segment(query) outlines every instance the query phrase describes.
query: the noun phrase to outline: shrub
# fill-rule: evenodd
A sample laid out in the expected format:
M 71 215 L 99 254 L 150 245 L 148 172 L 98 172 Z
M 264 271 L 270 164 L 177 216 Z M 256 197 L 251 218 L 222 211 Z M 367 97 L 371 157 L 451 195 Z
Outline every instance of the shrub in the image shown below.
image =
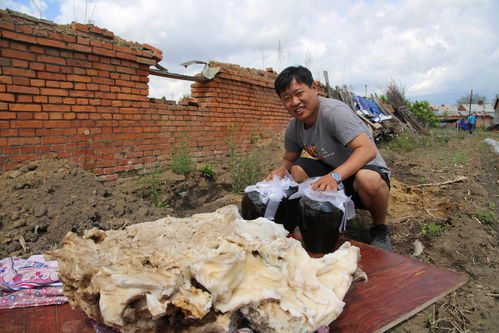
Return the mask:
M 432 127 L 436 127 L 439 123 L 439 122 L 435 114 L 429 110 L 429 101 L 414 101 L 416 102 L 407 101 L 407 106 L 410 112 L 417 117 L 426 125 Z
M 245 155 L 237 156 L 233 155 L 230 159 L 230 163 L 229 164 L 232 182 L 232 187 L 233 191 L 237 193 L 241 193 L 244 191 L 245 187 L 254 184 L 262 179 L 264 175 L 262 171 L 261 163 L 258 158 L 257 151 L 253 151 Z
M 227 142 L 229 149 L 228 157 L 229 163 L 229 167 L 232 183 L 232 190 L 236 193 L 243 193 L 246 186 L 252 185 L 261 180 L 264 175 L 262 168 L 261 162 L 258 157 L 257 151 L 253 150 L 250 152 L 245 154 L 237 155 L 235 151 L 237 146 L 232 139 L 228 139 Z
M 208 164 L 205 164 L 199 171 L 202 173 L 204 177 L 209 178 L 213 178 L 215 174 L 215 171 L 214 171 L 212 166 Z
M 184 175 L 188 173 L 192 170 L 193 165 L 191 156 L 189 151 L 189 147 L 185 141 L 180 148 L 175 151 L 172 155 L 171 160 L 171 169 L 174 173 L 178 174 L 182 174 Z
M 495 223 L 496 219 L 496 217 L 494 213 L 490 211 L 486 210 L 476 209 L 473 215 L 475 217 L 481 222 L 490 225 Z
M 443 225 L 443 226 L 436 223 L 436 222 L 432 222 L 428 224 L 423 224 L 421 227 L 421 233 L 423 234 L 427 234 L 431 236 L 436 236 L 447 227 L 450 226 L 447 224 Z
M 154 206 L 160 208 L 164 208 L 169 207 L 169 203 L 165 201 L 163 202 L 159 200 L 160 192 L 161 179 L 160 174 L 160 168 L 151 168 L 140 180 L 147 185 L 148 196 Z

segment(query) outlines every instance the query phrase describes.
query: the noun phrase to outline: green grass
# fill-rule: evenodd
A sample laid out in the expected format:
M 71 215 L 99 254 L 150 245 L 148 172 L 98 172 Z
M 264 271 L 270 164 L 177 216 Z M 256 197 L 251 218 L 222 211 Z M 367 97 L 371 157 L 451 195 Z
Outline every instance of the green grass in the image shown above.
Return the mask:
M 188 173 L 192 170 L 193 164 L 188 145 L 185 141 L 181 146 L 181 147 L 176 149 L 173 153 L 171 159 L 171 164 L 170 166 L 172 171 L 177 174 L 182 174 L 184 175 Z
M 469 162 L 469 156 L 468 158 L 469 152 L 470 151 L 464 150 L 457 150 L 453 155 L 451 159 L 451 162 L 454 164 L 460 165 L 461 164 L 465 164 Z
M 259 153 L 255 150 L 250 151 L 252 152 L 241 154 L 236 154 L 237 145 L 232 138 L 226 140 L 229 148 L 228 157 L 229 167 L 232 183 L 232 191 L 236 193 L 243 193 L 246 186 L 252 185 L 259 181 L 261 181 L 265 175 L 263 172 L 262 162 L 259 158 Z
M 206 164 L 201 168 L 199 170 L 203 175 L 206 178 L 213 178 L 215 174 L 215 172 L 212 166 L 208 164 Z
M 428 181 L 428 179 L 426 177 L 422 176 L 421 176 L 417 178 L 417 181 L 420 183 L 427 183 Z
M 487 210 L 476 209 L 474 212 L 473 216 L 477 218 L 480 222 L 490 225 L 495 223 L 497 219 L 496 215 L 492 212 Z
M 406 152 L 410 152 L 417 149 L 424 148 L 429 148 L 437 146 L 446 144 L 450 141 L 451 137 L 449 133 L 443 131 L 435 130 L 429 135 L 422 135 L 412 132 L 407 131 L 402 133 L 397 136 L 391 141 L 389 143 L 385 144 L 385 148 L 393 150 L 401 150 Z
M 448 226 L 447 224 L 443 225 L 440 225 L 435 222 L 430 222 L 432 223 L 424 224 L 421 227 L 421 233 L 427 235 L 429 235 L 433 237 L 437 236 Z
M 142 176 L 141 181 L 147 185 L 148 197 L 150 198 L 151 202 L 155 207 L 162 208 L 169 208 L 169 203 L 165 201 L 159 201 L 160 191 L 160 186 L 162 182 L 160 172 L 162 171 L 158 168 L 150 168 L 147 173 Z

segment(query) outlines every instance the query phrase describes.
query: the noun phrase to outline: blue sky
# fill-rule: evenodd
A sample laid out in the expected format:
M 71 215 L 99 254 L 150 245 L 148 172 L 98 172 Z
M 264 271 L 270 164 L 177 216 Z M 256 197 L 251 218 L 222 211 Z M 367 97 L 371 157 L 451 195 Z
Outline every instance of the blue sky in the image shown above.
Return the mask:
M 405 88 L 406 96 L 413 100 L 425 99 L 434 104 L 451 104 L 471 91 L 486 96 L 491 103 L 499 90 L 499 21 L 496 16 L 499 11 L 499 0 L 373 0 L 369 1 L 331 0 L 302 1 L 298 0 L 176 0 L 0 0 L 0 9 L 8 8 L 63 24 L 75 21 L 86 23 L 90 21 L 100 27 L 107 28 L 126 40 L 148 43 L 164 51 L 164 59 L 161 64 L 172 72 L 193 74 L 201 70 L 200 65 L 185 69 L 178 64 L 190 60 L 214 60 L 238 64 L 244 67 L 261 68 L 271 67 L 279 71 L 290 65 L 304 64 L 310 68 L 316 78 L 324 82 L 323 71 L 327 70 L 333 85 L 346 85 L 355 92 L 363 95 L 367 84 L 367 93 L 382 93 L 387 83 L 393 80 Z M 189 93 L 189 82 L 151 77 L 150 94 L 157 97 L 178 98 Z

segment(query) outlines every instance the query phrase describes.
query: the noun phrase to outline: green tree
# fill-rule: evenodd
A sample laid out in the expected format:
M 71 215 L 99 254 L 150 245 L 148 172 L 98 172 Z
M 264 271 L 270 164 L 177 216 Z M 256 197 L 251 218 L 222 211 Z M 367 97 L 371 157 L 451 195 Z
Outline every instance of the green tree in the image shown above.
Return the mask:
M 428 101 L 417 101 L 413 102 L 406 100 L 407 106 L 410 112 L 421 120 L 424 124 L 432 127 L 436 127 L 439 122 L 435 114 L 428 109 L 430 105 Z
M 479 102 L 486 103 L 487 103 L 487 99 L 485 96 L 478 93 L 473 93 L 473 95 L 471 97 L 471 104 L 478 104 Z M 471 93 L 461 97 L 456 101 L 456 105 L 465 104 L 469 104 L 470 102 L 470 97 Z

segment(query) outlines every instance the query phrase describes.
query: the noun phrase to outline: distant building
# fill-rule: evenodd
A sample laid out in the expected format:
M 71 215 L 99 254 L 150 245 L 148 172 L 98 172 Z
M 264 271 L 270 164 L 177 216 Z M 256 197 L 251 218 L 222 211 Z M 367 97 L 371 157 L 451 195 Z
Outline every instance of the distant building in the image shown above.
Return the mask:
M 494 105 L 495 112 L 494 113 L 494 121 L 493 119 L 494 127 L 499 124 L 499 98 L 496 98 Z
M 476 116 L 477 119 L 476 128 L 487 128 L 493 126 L 495 121 L 499 121 L 499 116 L 494 117 L 498 112 L 499 106 L 497 100 L 494 107 L 492 104 L 481 103 L 483 104 L 471 104 L 471 113 L 470 110 L 470 104 L 460 104 L 459 106 L 451 105 L 430 105 L 430 111 L 434 112 L 441 123 L 455 123 L 455 122 L 468 117 L 470 113 Z

